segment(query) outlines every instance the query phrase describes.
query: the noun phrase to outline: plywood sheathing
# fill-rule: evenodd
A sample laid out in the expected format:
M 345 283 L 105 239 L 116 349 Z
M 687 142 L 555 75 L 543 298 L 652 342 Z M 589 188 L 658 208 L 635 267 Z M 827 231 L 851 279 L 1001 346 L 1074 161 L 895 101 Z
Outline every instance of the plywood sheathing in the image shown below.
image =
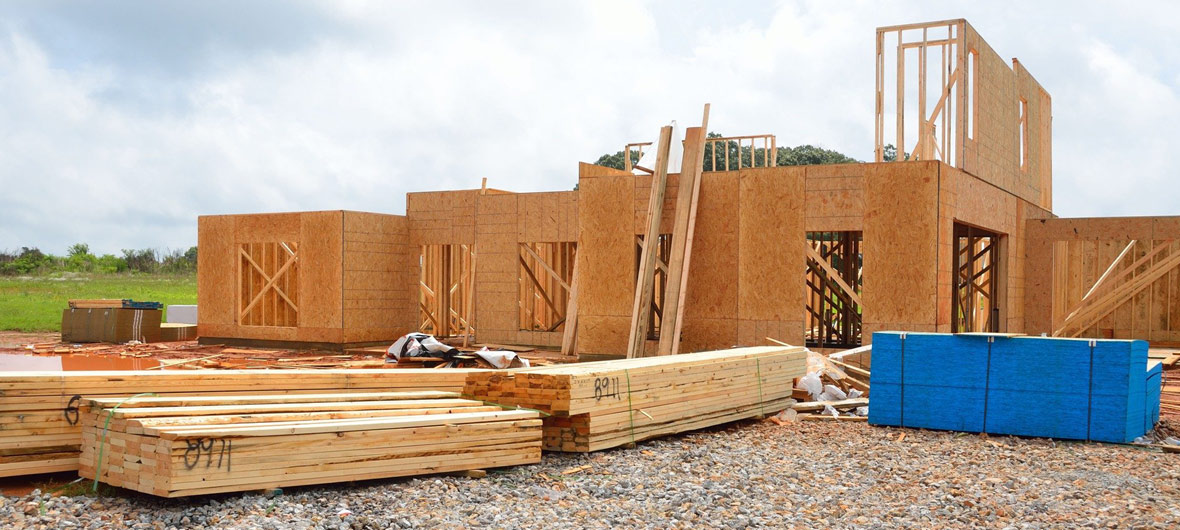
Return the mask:
M 860 231 L 864 229 L 864 174 L 867 164 L 838 164 L 817 166 L 799 166 L 806 174 L 805 180 L 806 228 L 807 232 Z
M 702 177 L 693 254 L 693 268 L 689 276 L 681 351 L 696 351 L 728 347 L 737 344 L 762 344 L 768 334 L 800 344 L 802 339 L 804 247 L 804 192 L 806 170 L 801 167 L 777 167 L 725 172 L 705 172 Z M 579 188 L 580 208 L 579 272 L 582 276 L 579 297 L 579 352 L 617 354 L 625 352 L 635 278 L 635 236 L 643 231 L 650 188 L 650 177 L 598 170 L 583 170 Z M 628 222 L 618 220 L 618 205 L 631 204 L 634 209 L 644 208 Z M 669 175 L 668 194 L 675 195 L 680 175 Z M 674 208 L 674 197 L 665 197 L 665 210 Z M 647 341 L 646 352 L 655 353 L 656 341 Z M 664 230 L 671 231 L 671 220 L 665 216 Z
M 520 283 L 519 243 L 572 242 L 577 238 L 578 201 L 576 192 L 513 193 L 502 191 L 480 195 L 480 189 L 406 194 L 411 253 L 416 257 L 422 245 L 434 244 L 473 245 L 476 256 L 475 265 L 474 319 L 472 323 L 479 341 L 556 347 L 561 345 L 561 332 L 523 331 L 518 320 Z M 416 294 L 419 266 L 413 261 L 411 277 L 406 280 Z M 420 312 L 414 301 L 411 309 L 416 316 Z
M 1051 213 L 994 185 L 958 169 L 940 163 L 939 313 L 938 332 L 950 332 L 954 241 L 952 237 L 953 223 L 959 222 L 1001 234 L 999 245 L 999 269 L 1001 273 L 996 279 L 997 304 L 1000 310 L 1000 330 L 1008 332 L 1024 332 L 1026 251 L 1025 219 L 1051 217 Z
M 812 167 L 795 166 L 774 168 L 770 170 L 743 170 L 739 177 L 739 219 L 740 223 L 737 260 L 738 290 L 738 328 L 736 344 L 763 344 L 767 336 L 802 344 L 805 288 L 802 281 L 806 263 L 805 217 L 813 212 L 804 204 L 812 196 L 803 192 L 808 181 L 827 181 L 849 177 L 811 178 Z M 831 174 L 844 174 L 838 169 Z M 716 265 L 724 267 L 725 262 Z
M 1115 268 L 1115 273 L 1123 272 L 1133 263 L 1159 247 L 1180 238 L 1180 217 L 1124 217 L 1120 218 L 1093 218 L 1051 219 L 1028 222 L 1029 243 L 1027 288 L 1026 329 L 1034 333 L 1051 333 L 1060 327 L 1069 311 L 1075 306 L 1131 240 L 1136 242 L 1122 264 Z M 1132 298 L 1118 305 L 1115 310 L 1081 332 L 1083 337 L 1137 338 L 1159 343 L 1180 343 L 1180 270 L 1171 270 Z M 1169 250 L 1163 250 L 1136 272 L 1143 272 L 1152 264 L 1166 260 Z
M 977 86 L 972 89 L 977 108 L 972 109 L 976 122 L 974 136 L 966 141 L 964 164 L 961 168 L 984 181 L 991 183 L 1047 210 L 1051 208 L 1051 190 L 1042 188 L 1051 181 L 1051 100 L 1048 94 L 1017 60 L 1011 65 L 997 54 L 970 24 L 964 21 L 967 49 L 978 52 Z M 1030 116 L 1027 158 L 1029 162 L 1029 170 L 1020 169 L 1020 97 L 1026 98 Z
M 625 214 L 628 205 L 635 209 L 637 180 L 650 182 L 650 178 L 638 178 L 624 171 L 584 163 L 579 165 L 578 218 L 578 265 L 580 278 L 579 293 L 578 352 L 625 354 L 630 315 L 635 278 L 635 235 L 641 227 L 634 214 L 629 216 Z M 672 188 L 671 175 L 668 184 Z
M 416 277 L 409 241 L 408 220 L 401 216 L 345 211 L 344 215 L 343 280 L 343 305 L 344 341 L 348 343 L 387 340 L 390 336 L 390 330 L 415 329 L 413 314 L 405 310 L 407 304 L 418 292 L 409 288 Z
M 869 344 L 872 332 L 886 330 L 935 331 L 938 308 L 937 278 L 939 258 L 938 162 L 906 162 L 867 164 L 864 181 L 865 199 L 863 258 L 864 291 L 863 342 Z
M 203 216 L 198 219 L 198 244 L 204 247 L 198 259 L 198 332 L 202 338 L 225 338 L 270 341 L 340 344 L 389 340 L 408 331 L 408 313 L 397 308 L 408 306 L 405 291 L 396 287 L 379 288 L 382 284 L 401 285 L 406 258 L 396 250 L 405 246 L 398 238 L 398 227 L 404 227 L 406 220 L 401 216 L 337 211 L 268 214 Z M 299 264 L 297 313 L 296 326 L 272 326 L 244 325 L 239 322 L 239 249 L 242 244 L 292 242 L 297 243 Z

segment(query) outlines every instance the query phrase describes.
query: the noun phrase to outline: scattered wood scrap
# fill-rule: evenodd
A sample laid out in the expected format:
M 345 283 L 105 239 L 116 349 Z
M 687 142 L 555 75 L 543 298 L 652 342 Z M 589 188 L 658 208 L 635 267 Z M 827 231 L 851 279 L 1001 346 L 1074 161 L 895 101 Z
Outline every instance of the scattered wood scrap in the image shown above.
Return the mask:
M 89 399 L 83 415 L 82 455 L 79 471 L 83 477 L 154 495 L 172 497 L 448 472 L 457 472 L 540 462 L 541 419 L 536 411 L 508 410 L 459 397 L 457 393 L 386 393 L 370 401 L 349 401 L 349 396 L 322 396 L 315 402 L 279 395 L 204 400 L 201 404 L 172 399 Z
M 466 395 L 500 404 L 540 410 L 550 415 L 545 418 L 544 447 L 549 451 L 589 452 L 623 445 L 663 435 L 696 429 L 742 419 L 770 415 L 791 406 L 791 380 L 806 373 L 805 349 L 798 347 L 754 347 L 669 356 L 563 365 L 506 372 L 481 372 L 472 374 L 464 391 Z
M 807 413 L 809 414 L 798 414 L 796 417 L 797 421 L 831 421 L 864 422 L 869 418 L 865 416 L 843 415 L 837 416 L 822 414 Z
M 797 412 L 812 412 L 823 411 L 828 406 L 838 411 L 842 411 L 851 410 L 869 405 L 869 398 L 855 398 L 851 399 L 834 401 L 816 401 L 797 403 L 790 407 Z

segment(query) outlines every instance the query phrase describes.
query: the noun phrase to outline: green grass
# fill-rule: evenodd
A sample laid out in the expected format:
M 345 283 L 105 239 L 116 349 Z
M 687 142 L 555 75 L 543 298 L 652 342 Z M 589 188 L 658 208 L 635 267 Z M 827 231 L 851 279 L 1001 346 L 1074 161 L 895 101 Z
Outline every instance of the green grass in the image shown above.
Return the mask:
M 68 308 L 68 299 L 120 299 L 129 298 L 138 301 L 156 301 L 166 305 L 177 304 L 197 304 L 197 287 L 195 275 L 143 275 L 139 274 L 91 275 L 66 273 L 52 276 L 14 277 L 0 277 L 0 330 L 11 330 L 28 332 L 41 331 L 60 331 L 62 310 Z

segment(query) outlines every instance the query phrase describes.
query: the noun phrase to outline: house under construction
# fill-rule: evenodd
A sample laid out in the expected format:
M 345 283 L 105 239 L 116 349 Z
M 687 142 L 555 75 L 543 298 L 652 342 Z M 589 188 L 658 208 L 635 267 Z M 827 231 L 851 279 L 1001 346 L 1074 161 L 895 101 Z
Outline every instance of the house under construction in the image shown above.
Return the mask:
M 1052 98 L 1018 60 L 1004 61 L 964 19 L 878 28 L 876 33 L 875 160 L 869 163 L 776 167 L 773 135 L 707 138 L 707 120 L 674 139 L 666 127 L 658 143 L 626 147 L 656 152 L 655 165 L 621 170 L 581 163 L 576 191 L 517 193 L 487 188 L 407 194 L 406 215 L 338 211 L 204 216 L 199 219 L 199 334 L 204 342 L 340 347 L 391 341 L 412 330 L 443 336 L 470 336 L 478 342 L 543 346 L 584 354 L 641 356 L 765 344 L 767 338 L 825 348 L 846 348 L 868 343 L 873 331 L 1004 332 L 1076 337 L 1133 338 L 1180 345 L 1180 217 L 1061 219 L 1052 214 Z M 683 141 L 680 173 L 667 173 L 671 143 Z

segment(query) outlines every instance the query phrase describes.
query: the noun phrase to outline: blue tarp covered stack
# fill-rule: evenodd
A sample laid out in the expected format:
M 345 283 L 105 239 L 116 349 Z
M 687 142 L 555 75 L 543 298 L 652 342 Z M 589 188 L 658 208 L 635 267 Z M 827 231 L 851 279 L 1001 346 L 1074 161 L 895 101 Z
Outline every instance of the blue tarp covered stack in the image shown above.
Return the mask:
M 869 415 L 869 424 L 1026 436 L 1127 443 L 1151 430 L 1159 418 L 1160 366 L 1147 370 L 1147 342 L 1135 340 L 1070 339 L 989 334 L 955 334 L 874 332 L 871 383 L 873 394 Z

